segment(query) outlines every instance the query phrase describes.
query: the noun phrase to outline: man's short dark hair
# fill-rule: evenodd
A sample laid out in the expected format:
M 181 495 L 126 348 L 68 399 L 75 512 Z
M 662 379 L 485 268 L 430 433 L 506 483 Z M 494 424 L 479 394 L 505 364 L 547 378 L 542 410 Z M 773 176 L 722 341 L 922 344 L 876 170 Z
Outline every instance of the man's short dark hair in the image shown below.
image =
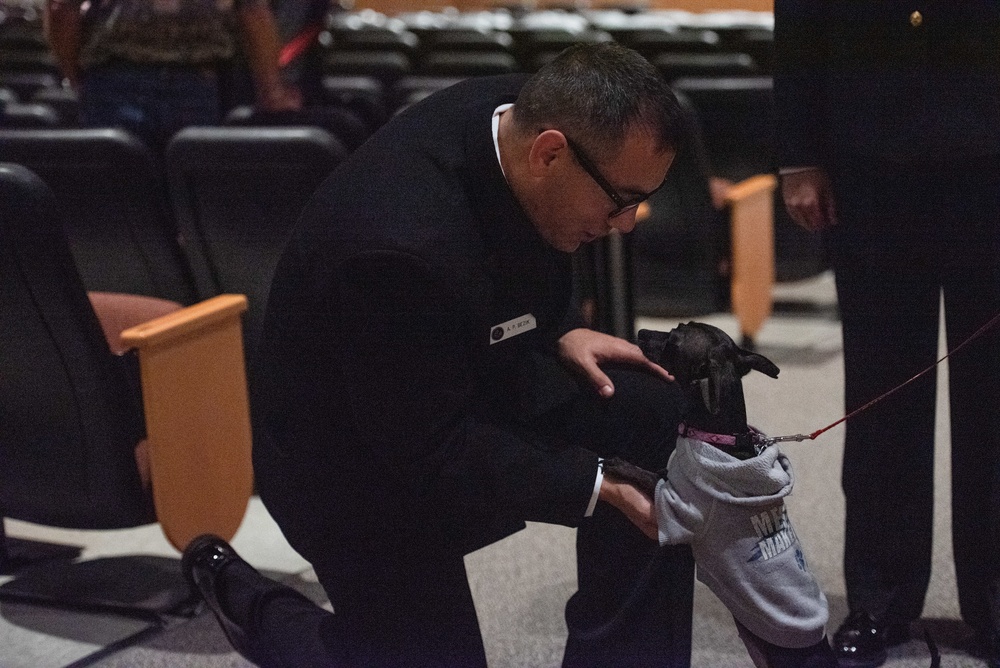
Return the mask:
M 635 127 L 644 127 L 659 140 L 660 148 L 677 150 L 681 136 L 681 109 L 675 96 L 661 75 L 651 63 L 634 50 L 613 42 L 598 44 L 580 44 L 569 47 L 536 73 L 522 88 L 514 108 L 515 127 L 521 132 L 531 134 L 547 129 L 557 129 L 601 155 L 608 155 L 617 150 L 629 130 Z

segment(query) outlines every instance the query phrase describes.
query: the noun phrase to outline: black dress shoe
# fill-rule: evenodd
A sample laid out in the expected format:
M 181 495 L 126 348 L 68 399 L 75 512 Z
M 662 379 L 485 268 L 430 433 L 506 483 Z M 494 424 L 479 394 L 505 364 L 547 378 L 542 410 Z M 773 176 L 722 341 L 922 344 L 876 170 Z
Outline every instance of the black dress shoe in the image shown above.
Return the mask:
M 886 624 L 876 621 L 874 617 L 865 611 L 856 611 L 850 614 L 833 636 L 833 649 L 841 668 L 875 668 L 883 664 L 887 657 L 887 648 L 908 641 L 910 636 L 907 624 Z
M 252 660 L 251 644 L 247 633 L 226 611 L 220 602 L 220 581 L 224 569 L 235 563 L 245 563 L 227 542 L 216 536 L 209 534 L 205 534 L 196 538 L 187 546 L 182 556 L 181 568 L 194 593 L 198 595 L 205 602 L 216 618 L 230 643 L 241 655 Z

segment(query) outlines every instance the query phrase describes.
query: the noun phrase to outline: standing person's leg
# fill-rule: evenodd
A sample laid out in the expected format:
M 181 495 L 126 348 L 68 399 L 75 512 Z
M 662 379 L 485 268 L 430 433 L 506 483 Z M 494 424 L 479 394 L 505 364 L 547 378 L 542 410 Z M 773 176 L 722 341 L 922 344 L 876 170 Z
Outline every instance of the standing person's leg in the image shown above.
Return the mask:
M 985 640 L 998 644 L 1000 629 L 1000 416 L 1000 329 L 995 329 L 967 347 L 949 361 L 952 456 L 952 529 L 956 577 L 962 618 Z M 966 285 L 954 285 L 952 290 L 946 289 L 946 306 L 949 347 L 965 341 L 979 326 L 1000 312 L 1000 282 L 988 286 L 979 281 Z M 976 285 L 992 290 L 992 294 L 967 294 Z
M 974 628 L 994 658 L 1000 658 L 1000 407 L 1000 325 L 995 326 L 949 359 L 952 460 L 952 516 L 953 546 L 960 607 L 963 619 Z M 951 248 L 945 286 L 945 300 L 948 346 L 952 350 L 1000 313 L 1000 159 L 995 159 L 942 175 L 947 207 L 942 242 Z
M 79 120 L 81 127 L 100 128 L 121 128 L 135 135 L 151 146 L 154 141 L 155 129 L 155 113 L 152 108 L 157 95 L 158 81 L 152 68 L 122 63 L 95 66 L 84 72 L 81 83 Z
M 858 162 L 840 176 L 837 197 L 839 223 L 830 236 L 843 331 L 846 411 L 858 408 L 920 372 L 936 360 L 940 296 L 937 267 L 916 256 L 928 237 L 921 189 L 915 187 L 913 175 Z M 886 635 L 879 634 L 882 647 L 906 638 L 906 624 L 920 615 L 930 574 L 933 513 L 934 416 L 936 371 L 932 371 L 847 422 L 842 480 L 846 501 L 845 570 L 849 610 L 870 613 Z M 867 642 L 838 632 L 837 643 Z M 850 631 L 851 617 L 840 631 Z
M 80 108 L 80 124 L 85 127 L 117 127 L 132 133 L 145 143 L 161 158 L 170 139 L 179 130 L 192 125 L 218 125 L 221 117 L 217 74 L 213 68 L 116 63 L 97 67 L 85 73 L 81 87 Z
M 171 138 L 179 131 L 190 126 L 215 126 L 221 123 L 221 107 L 218 76 L 215 67 L 201 66 L 162 67 L 161 74 L 161 89 L 162 93 L 157 106 L 157 122 L 154 142 L 157 152 L 162 155 Z
M 933 371 L 850 420 L 846 424 L 842 484 L 846 500 L 845 573 L 850 611 L 866 611 L 889 624 L 904 624 L 920 616 L 930 573 L 931 533 L 933 514 L 933 456 L 935 375 Z M 939 294 L 937 287 L 878 272 L 837 269 L 837 287 L 842 315 L 845 369 L 845 410 L 859 408 L 933 363 L 937 345 Z
M 614 508 L 599 502 L 592 516 L 579 526 L 577 538 L 578 589 L 567 605 L 566 616 L 569 635 L 564 661 L 565 666 L 686 666 L 690 664 L 693 587 L 693 560 L 688 547 L 658 547 Z M 619 456 L 650 471 L 664 470 L 675 443 L 682 402 L 680 389 L 645 372 L 628 369 L 608 369 L 617 391 L 609 401 L 584 390 L 559 417 L 566 439 L 607 457 Z

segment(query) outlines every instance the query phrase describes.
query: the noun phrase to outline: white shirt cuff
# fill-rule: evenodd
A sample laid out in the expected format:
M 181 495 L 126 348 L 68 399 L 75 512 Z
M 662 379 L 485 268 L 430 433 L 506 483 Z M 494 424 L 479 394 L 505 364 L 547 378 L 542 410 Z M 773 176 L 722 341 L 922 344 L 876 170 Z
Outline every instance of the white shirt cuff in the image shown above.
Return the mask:
M 601 486 L 603 481 L 603 458 L 599 458 L 598 463 L 597 471 L 593 493 L 584 515 L 586 517 L 590 517 L 593 513 L 597 503 Z

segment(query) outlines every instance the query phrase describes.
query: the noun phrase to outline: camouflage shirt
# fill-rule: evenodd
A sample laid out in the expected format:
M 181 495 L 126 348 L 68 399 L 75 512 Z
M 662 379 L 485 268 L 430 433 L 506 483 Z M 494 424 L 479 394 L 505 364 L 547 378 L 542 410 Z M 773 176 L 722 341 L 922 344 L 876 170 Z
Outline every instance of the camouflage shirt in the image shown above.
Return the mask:
M 208 65 L 232 58 L 236 50 L 234 8 L 267 3 L 267 0 L 93 0 L 85 18 L 81 65 L 86 68 L 113 60 L 140 63 Z M 77 5 L 77 0 L 64 0 Z

